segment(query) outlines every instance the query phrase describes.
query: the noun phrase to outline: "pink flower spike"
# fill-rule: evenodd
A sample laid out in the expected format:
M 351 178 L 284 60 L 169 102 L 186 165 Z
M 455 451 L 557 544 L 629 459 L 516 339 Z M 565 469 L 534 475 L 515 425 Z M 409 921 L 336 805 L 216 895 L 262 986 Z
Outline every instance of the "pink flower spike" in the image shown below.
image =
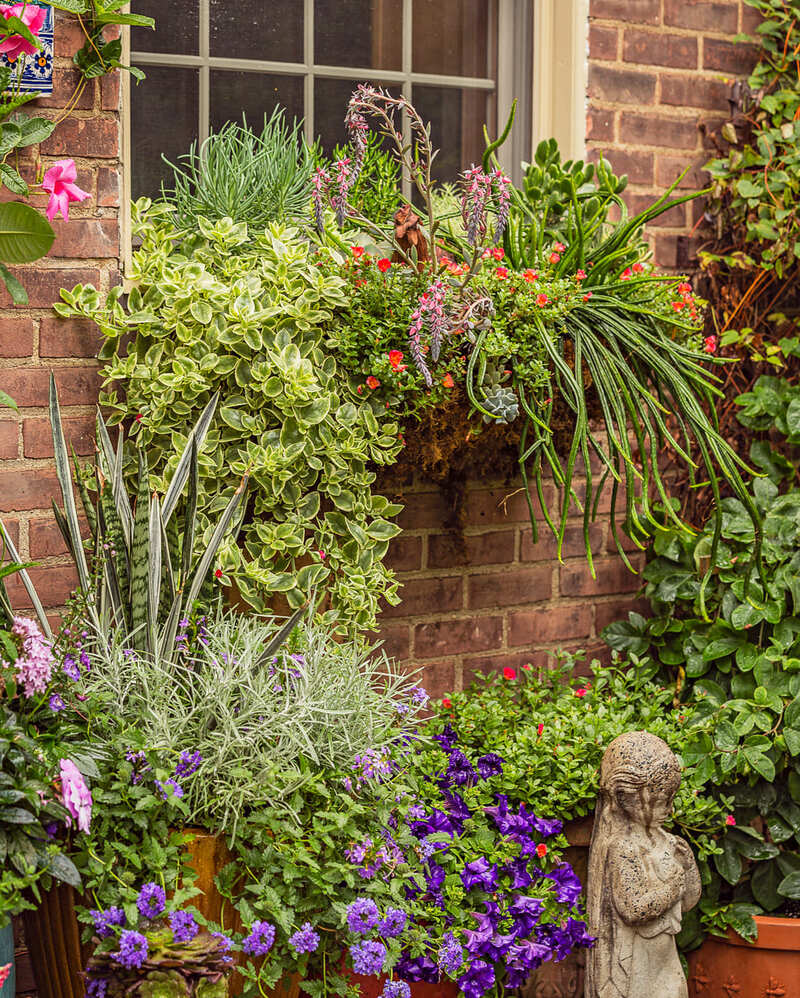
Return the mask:
M 77 170 L 73 159 L 58 160 L 45 174 L 42 183 L 42 188 L 51 194 L 46 211 L 46 215 L 49 221 L 53 221 L 56 215 L 60 212 L 66 221 L 69 216 L 69 202 L 81 202 L 92 196 L 75 185 Z
M 81 773 L 71 759 L 60 759 L 60 773 L 62 785 L 62 801 L 65 807 L 76 821 L 78 829 L 86 833 L 89 833 L 93 801 L 89 790 Z
M 19 3 L 14 5 L 0 4 L 0 14 L 7 20 L 15 16 L 21 20 L 35 37 L 42 28 L 46 17 L 46 8 L 27 3 Z M 22 54 L 29 55 L 37 52 L 37 46 L 33 45 L 20 35 L 11 35 L 0 43 L 0 53 L 5 54 L 9 63 L 13 63 Z

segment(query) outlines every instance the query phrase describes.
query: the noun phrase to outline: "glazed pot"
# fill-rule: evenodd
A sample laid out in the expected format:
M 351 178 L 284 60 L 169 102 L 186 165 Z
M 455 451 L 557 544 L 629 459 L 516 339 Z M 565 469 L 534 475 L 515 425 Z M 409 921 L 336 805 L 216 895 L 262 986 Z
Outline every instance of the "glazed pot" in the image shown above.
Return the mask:
M 755 916 L 759 938 L 753 943 L 747 942 L 730 929 L 726 937 L 709 936 L 699 949 L 689 955 L 689 998 L 791 998 L 800 993 L 800 919 L 783 918 L 768 916 Z
M 14 940 L 13 927 L 10 923 L 6 927 L 0 930 L 0 972 L 10 963 L 10 972 L 4 984 L 0 985 L 0 998 L 14 998 L 16 990 L 15 959 L 14 954 Z

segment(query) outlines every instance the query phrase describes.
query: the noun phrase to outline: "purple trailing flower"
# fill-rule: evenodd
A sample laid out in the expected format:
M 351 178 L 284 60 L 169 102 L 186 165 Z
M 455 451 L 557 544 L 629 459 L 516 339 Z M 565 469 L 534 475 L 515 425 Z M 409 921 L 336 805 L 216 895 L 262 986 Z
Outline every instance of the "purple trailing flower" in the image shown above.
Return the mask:
M 386 938 L 394 938 L 400 936 L 406 927 L 408 916 L 404 910 L 392 907 L 388 907 L 384 917 L 379 926 L 379 931 L 382 936 Z
M 49 699 L 48 704 L 50 709 L 54 712 L 59 712 L 66 709 L 66 704 L 62 697 L 57 694 L 53 694 Z
M 543 903 L 540 899 L 518 894 L 509 907 L 509 911 L 515 919 L 515 931 L 518 936 L 529 936 L 539 921 L 544 907 Z
M 109 981 L 107 977 L 96 977 L 86 981 L 86 998 L 106 998 Z
M 458 941 L 452 932 L 447 932 L 443 937 L 441 946 L 438 952 L 438 965 L 441 970 L 453 979 L 458 972 L 464 962 L 464 949 Z
M 562 960 L 576 947 L 590 947 L 594 945 L 596 939 L 588 933 L 586 924 L 580 920 L 570 917 L 564 927 L 551 923 L 541 925 L 537 931 L 537 939 L 551 947 L 555 960 Z
M 80 669 L 75 659 L 71 654 L 65 655 L 62 667 L 62 671 L 72 680 L 78 682 L 81 677 Z
M 471 784 L 478 777 L 475 771 L 466 755 L 458 749 L 454 749 L 450 754 L 448 766 L 445 777 L 449 783 L 457 785 Z
M 97 910 L 91 910 L 89 914 L 92 917 L 96 934 L 101 938 L 106 938 L 113 935 L 113 927 L 124 925 L 126 920 L 123 909 L 119 907 L 113 906 L 103 911 Z
M 166 897 L 164 889 L 158 884 L 154 882 L 149 882 L 142 887 L 137 898 L 136 905 L 142 917 L 149 919 L 154 919 L 163 913 L 166 903 Z
M 20 651 L 15 663 L 17 681 L 23 685 L 24 697 L 29 698 L 38 693 L 44 693 L 52 675 L 53 657 L 51 643 L 45 639 L 36 623 L 29 618 L 14 616 L 11 631 L 20 647 Z
M 177 910 L 169 914 L 169 921 L 175 943 L 187 943 L 192 941 L 199 932 L 199 928 L 193 916 L 190 912 L 183 910 Z
M 120 936 L 118 952 L 114 954 L 119 963 L 129 969 L 139 969 L 147 959 L 149 952 L 148 942 L 145 936 L 135 930 L 123 930 Z
M 477 764 L 477 769 L 479 774 L 482 779 L 488 779 L 493 776 L 502 774 L 504 760 L 498 755 L 494 753 L 488 753 L 478 759 Z
M 443 867 L 435 861 L 431 860 L 428 865 L 428 869 L 425 875 L 428 892 L 434 895 L 438 894 L 446 878 L 446 873 Z
M 509 967 L 529 973 L 551 957 L 553 952 L 549 946 L 526 939 L 519 939 L 508 949 L 505 959 Z
M 346 915 L 348 927 L 353 934 L 365 934 L 377 925 L 380 920 L 380 914 L 377 906 L 371 898 L 359 897 L 349 905 Z
M 579 901 L 582 890 L 582 884 L 569 863 L 563 862 L 553 870 L 545 874 L 546 878 L 552 880 L 556 886 L 556 896 L 559 903 L 574 907 Z
M 446 287 L 438 277 L 419 298 L 416 308 L 412 314 L 408 332 L 410 353 L 418 370 L 422 373 L 428 387 L 432 387 L 432 378 L 424 356 L 424 351 L 421 339 L 423 330 L 427 327 L 430 333 L 430 342 L 431 356 L 434 362 L 438 360 L 443 340 L 451 326 L 444 309 L 446 294 Z
M 465 930 L 465 943 L 467 951 L 471 956 L 481 953 L 490 942 L 495 933 L 495 927 L 489 914 L 485 913 L 473 912 L 472 917 L 478 922 L 478 928 L 474 930 Z
M 412 958 L 404 954 L 396 964 L 395 970 L 403 979 L 413 982 L 424 981 L 435 984 L 439 979 L 439 970 L 435 962 L 426 954 Z
M 310 922 L 305 922 L 298 931 L 289 937 L 289 943 L 295 950 L 299 954 L 315 952 L 319 946 L 320 940 L 320 936 L 314 930 Z
M 411 994 L 410 986 L 407 982 L 400 980 L 390 980 L 385 983 L 381 998 L 410 998 Z
M 558 834 L 563 830 L 563 822 L 559 819 L 549 819 L 539 818 L 535 815 L 532 815 L 531 823 L 534 829 L 544 837 L 549 837 L 553 835 Z
M 413 704 L 421 706 L 425 706 L 430 700 L 430 696 L 424 688 L 420 686 L 412 687 L 410 694 L 410 699 Z
M 523 889 L 529 886 L 534 882 L 534 878 L 530 873 L 528 869 L 528 862 L 527 858 L 521 856 L 516 859 L 509 862 L 503 868 L 503 872 L 511 877 L 511 888 L 514 890 Z
M 466 998 L 480 998 L 495 985 L 495 972 L 493 967 L 485 961 L 475 960 L 471 964 L 467 972 L 458 979 L 458 986 Z
M 386 947 L 380 942 L 369 940 L 365 940 L 354 944 L 350 948 L 350 952 L 354 973 L 366 976 L 379 976 L 383 970 L 387 952 Z
M 352 769 L 358 773 L 359 780 L 369 780 L 373 779 L 379 782 L 392 774 L 394 768 L 389 753 L 388 746 L 380 750 L 368 749 L 362 754 L 355 757 Z
M 495 864 L 491 864 L 484 856 L 467 864 L 461 872 L 460 876 L 465 889 L 469 890 L 476 886 L 488 891 L 492 890 L 496 887 L 497 875 L 497 868 Z
M 267 954 L 273 946 L 275 938 L 275 927 L 266 921 L 260 920 L 253 923 L 249 935 L 243 940 L 242 949 L 246 954 L 254 956 L 263 956 Z
M 176 782 L 176 780 L 170 778 L 165 781 L 154 780 L 155 785 L 164 801 L 171 799 L 169 797 L 181 799 L 184 795 L 184 791 L 181 785 Z
M 442 733 L 433 736 L 433 740 L 437 741 L 445 752 L 450 752 L 453 748 L 457 741 L 457 735 L 452 727 L 449 723 L 444 726 Z
M 192 753 L 187 750 L 181 752 L 174 774 L 177 779 L 191 775 L 196 772 L 203 760 L 202 754 L 198 751 Z

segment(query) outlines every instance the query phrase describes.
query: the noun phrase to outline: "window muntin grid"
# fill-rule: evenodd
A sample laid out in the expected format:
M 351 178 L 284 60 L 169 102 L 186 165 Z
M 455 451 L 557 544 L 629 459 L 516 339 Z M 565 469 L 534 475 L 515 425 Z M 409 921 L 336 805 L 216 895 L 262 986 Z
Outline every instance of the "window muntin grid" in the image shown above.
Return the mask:
M 318 81 L 368 81 L 388 87 L 414 101 L 416 93 L 436 94 L 431 88 L 441 88 L 442 93 L 455 90 L 473 98 L 486 97 L 481 106 L 486 112 L 472 115 L 482 125 L 484 116 L 491 132 L 496 128 L 496 107 L 504 117 L 514 95 L 522 98 L 513 143 L 505 151 L 505 165 L 518 164 L 520 159 L 528 158 L 530 146 L 530 0 L 485 0 L 487 11 L 486 64 L 489 75 L 472 76 L 414 71 L 414 0 L 375 0 L 389 5 L 395 24 L 401 7 L 400 61 L 397 69 L 334 65 L 315 62 L 315 25 L 320 23 L 314 0 L 285 0 L 303 6 L 302 33 L 302 61 L 266 60 L 216 54 L 212 30 L 212 6 L 219 0 L 197 0 L 183 4 L 187 17 L 171 21 L 172 37 L 177 38 L 180 52 L 158 52 L 158 34 L 143 37 L 147 43 L 137 47 L 143 32 L 134 33 L 132 61 L 144 68 L 182 70 L 181 106 L 176 109 L 176 125 L 185 129 L 189 118 L 196 116 L 197 126 L 191 137 L 204 141 L 215 122 L 213 90 L 216 81 L 232 82 L 232 77 L 216 74 L 253 74 L 238 80 L 244 92 L 249 80 L 284 81 L 298 94 L 302 85 L 302 115 L 306 139 L 313 142 L 321 129 L 315 106 Z M 159 152 L 147 147 L 147 125 L 153 121 L 150 105 L 134 86 L 131 93 L 134 147 L 150 156 Z M 197 89 L 195 101 L 186 91 L 188 77 L 194 77 Z M 168 5 L 173 19 L 180 0 Z M 169 105 L 168 97 L 160 110 L 164 113 Z

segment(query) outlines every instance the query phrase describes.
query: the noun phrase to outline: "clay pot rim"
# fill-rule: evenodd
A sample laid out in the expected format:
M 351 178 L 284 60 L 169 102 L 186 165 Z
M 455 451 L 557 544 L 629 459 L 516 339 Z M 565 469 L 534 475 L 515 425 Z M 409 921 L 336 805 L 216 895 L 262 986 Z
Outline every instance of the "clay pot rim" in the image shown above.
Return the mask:
M 714 937 L 718 941 L 740 947 L 754 949 L 800 951 L 800 919 L 784 917 L 768 916 L 754 916 L 758 929 L 758 939 L 754 942 L 750 942 L 737 935 L 733 929 L 729 929 L 726 938 Z

